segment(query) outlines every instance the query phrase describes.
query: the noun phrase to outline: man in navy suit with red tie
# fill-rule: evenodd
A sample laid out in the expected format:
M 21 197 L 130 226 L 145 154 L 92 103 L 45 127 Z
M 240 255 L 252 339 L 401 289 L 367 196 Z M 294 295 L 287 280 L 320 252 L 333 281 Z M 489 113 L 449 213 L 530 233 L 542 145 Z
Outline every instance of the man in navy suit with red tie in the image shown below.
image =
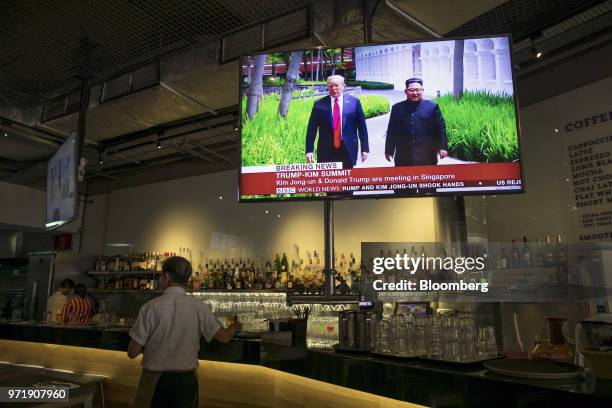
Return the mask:
M 360 144 L 362 162 L 366 160 L 369 152 L 368 137 L 365 116 L 359 99 L 349 95 L 343 95 L 344 87 L 344 77 L 337 75 L 333 75 L 327 78 L 327 84 L 329 95 L 316 101 L 313 107 L 308 124 L 306 139 L 306 160 L 309 164 L 314 162 L 314 143 L 318 130 L 317 157 L 317 162 L 342 162 L 344 168 L 353 168 L 357 162 L 358 152 Z

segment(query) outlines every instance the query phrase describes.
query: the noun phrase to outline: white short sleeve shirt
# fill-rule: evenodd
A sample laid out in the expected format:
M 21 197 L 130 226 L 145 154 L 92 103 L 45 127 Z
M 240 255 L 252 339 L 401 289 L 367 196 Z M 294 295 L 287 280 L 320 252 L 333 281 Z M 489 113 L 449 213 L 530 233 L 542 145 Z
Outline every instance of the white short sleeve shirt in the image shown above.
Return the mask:
M 45 312 L 47 322 L 56 322 L 57 320 L 56 318 L 57 314 L 61 314 L 63 310 L 64 305 L 68 299 L 66 295 L 62 294 L 62 293 L 59 289 L 49 297 L 47 302 L 46 313 Z
M 141 307 L 136 321 L 129 333 L 133 340 L 144 347 L 142 364 L 143 368 L 153 371 L 190 370 L 198 367 L 198 354 L 202 335 L 209 343 L 222 326 L 213 314 L 208 305 L 187 294 L 183 288 L 174 286 L 166 289 L 162 295 L 149 301 Z

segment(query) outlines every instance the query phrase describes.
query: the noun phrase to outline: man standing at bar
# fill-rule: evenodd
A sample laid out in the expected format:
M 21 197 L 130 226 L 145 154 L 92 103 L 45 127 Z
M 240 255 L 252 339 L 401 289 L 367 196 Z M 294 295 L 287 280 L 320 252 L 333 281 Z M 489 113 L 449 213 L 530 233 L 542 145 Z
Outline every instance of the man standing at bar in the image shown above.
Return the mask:
M 388 161 L 394 160 L 395 166 L 436 165 L 438 156 L 442 159 L 448 156 L 445 123 L 439 107 L 436 103 L 423 99 L 423 81 L 418 78 L 411 78 L 406 81 L 406 87 L 405 92 L 408 100 L 393 104 L 388 126 L 385 145 L 385 156 Z
M 146 303 L 141 307 L 136 321 L 129 334 L 131 338 L 128 348 L 128 356 L 132 359 L 142 353 L 142 371 L 135 403 L 136 408 L 149 407 L 172 407 L 176 408 L 197 407 L 199 402 L 199 390 L 197 377 L 198 357 L 201 335 L 209 342 L 214 338 L 223 343 L 228 343 L 241 328 L 240 323 L 230 325 L 227 329 L 223 328 L 210 310 L 209 306 L 193 297 L 186 294 L 185 287 L 192 273 L 192 267 L 185 258 L 175 256 L 166 260 L 163 264 L 160 280 L 161 287 L 164 291 L 162 295 Z
M 366 160 L 369 152 L 368 137 L 365 116 L 359 99 L 352 96 L 343 94 L 345 85 L 343 76 L 333 75 L 327 78 L 327 86 L 329 95 L 318 100 L 314 103 L 308 124 L 306 139 L 306 163 L 314 163 L 314 143 L 318 130 L 317 157 L 317 162 L 342 162 L 344 168 L 353 168 L 356 164 L 360 144 L 362 163 Z

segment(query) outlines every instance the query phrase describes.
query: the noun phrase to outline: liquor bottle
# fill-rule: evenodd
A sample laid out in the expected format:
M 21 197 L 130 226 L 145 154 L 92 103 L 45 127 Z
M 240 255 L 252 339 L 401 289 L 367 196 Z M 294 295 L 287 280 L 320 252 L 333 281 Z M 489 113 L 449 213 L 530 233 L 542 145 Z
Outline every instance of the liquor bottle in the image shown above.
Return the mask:
M 234 289 L 234 287 L 235 283 L 233 278 L 232 275 L 231 269 L 227 268 L 225 270 L 225 289 L 230 290 Z
M 200 276 L 199 272 L 195 272 L 195 276 L 192 279 L 192 289 L 195 293 L 196 292 L 200 291 L 201 287 L 201 283 Z
M 534 260 L 534 264 L 536 268 L 540 268 L 544 266 L 544 252 L 541 241 L 538 237 L 537 242 L 537 247 L 535 253 Z
M 274 286 L 273 281 L 273 275 L 272 266 L 270 260 L 268 259 L 265 266 L 265 289 L 270 289 Z
M 281 263 L 281 286 L 282 288 L 286 288 L 287 286 L 289 270 L 288 260 L 286 254 L 287 253 L 283 253 Z
M 275 257 L 274 264 L 274 273 L 273 277 L 274 287 L 276 289 L 280 289 L 281 283 L 281 270 L 282 270 L 280 257 L 278 253 L 277 253 Z
M 291 292 L 292 291 L 293 291 L 295 286 L 294 279 L 293 275 L 290 273 L 288 273 L 286 287 L 287 290 Z
M 510 269 L 518 269 L 520 266 L 520 257 L 518 249 L 516 245 L 516 241 L 512 238 L 512 245 L 510 257 Z
M 557 235 L 557 242 L 554 255 L 555 255 L 555 261 L 556 265 L 562 267 L 566 266 L 567 262 L 567 246 L 562 240 L 562 239 L 561 235 Z
M 233 285 L 234 289 L 243 289 L 243 283 L 242 278 L 240 272 L 235 272 L 233 278 L 234 283 Z
M 163 268 L 163 264 L 166 259 L 163 252 L 157 252 L 156 266 L 156 270 L 159 272 L 161 272 Z
M 201 285 L 203 289 L 207 289 L 211 287 L 211 279 L 209 267 L 207 263 L 206 262 L 202 270 L 202 280 Z
M 503 243 L 501 243 L 500 254 L 498 257 L 497 262 L 497 269 L 501 270 L 505 270 L 508 269 L 508 257 L 507 257 Z
M 521 268 L 531 268 L 532 264 L 531 253 L 529 246 L 528 247 L 527 237 L 523 236 L 523 246 L 521 250 L 520 263 Z
M 554 248 L 553 248 L 551 243 L 550 236 L 547 236 L 543 254 L 544 266 L 548 267 L 549 266 L 553 266 L 554 264 Z
M 222 275 L 219 267 L 217 263 L 217 267 L 215 270 L 214 275 L 213 288 L 216 289 L 221 289 L 223 288 L 222 281 Z

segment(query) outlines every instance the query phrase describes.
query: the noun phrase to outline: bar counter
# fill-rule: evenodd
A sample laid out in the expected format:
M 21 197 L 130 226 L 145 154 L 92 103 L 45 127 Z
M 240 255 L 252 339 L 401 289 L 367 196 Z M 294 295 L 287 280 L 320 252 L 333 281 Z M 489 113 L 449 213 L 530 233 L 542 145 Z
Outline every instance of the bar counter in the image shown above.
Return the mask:
M 507 377 L 488 373 L 481 364 L 464 365 L 430 362 L 417 359 L 407 360 L 378 357 L 368 354 L 338 353 L 333 351 L 309 349 L 304 345 L 283 346 L 269 343 L 262 343 L 257 339 L 237 339 L 228 345 L 202 342 L 200 354 L 201 366 L 204 361 L 213 362 L 247 363 L 251 366 L 261 366 L 281 372 L 342 387 L 399 401 L 427 406 L 446 407 L 525 407 L 529 406 L 550 407 L 572 406 L 607 407 L 612 406 L 612 380 L 597 380 L 588 372 L 585 379 L 568 382 L 539 381 Z M 0 338 L 27 342 L 59 344 L 119 351 L 126 351 L 129 340 L 128 328 L 67 327 L 23 322 L 17 323 L 0 322 Z

